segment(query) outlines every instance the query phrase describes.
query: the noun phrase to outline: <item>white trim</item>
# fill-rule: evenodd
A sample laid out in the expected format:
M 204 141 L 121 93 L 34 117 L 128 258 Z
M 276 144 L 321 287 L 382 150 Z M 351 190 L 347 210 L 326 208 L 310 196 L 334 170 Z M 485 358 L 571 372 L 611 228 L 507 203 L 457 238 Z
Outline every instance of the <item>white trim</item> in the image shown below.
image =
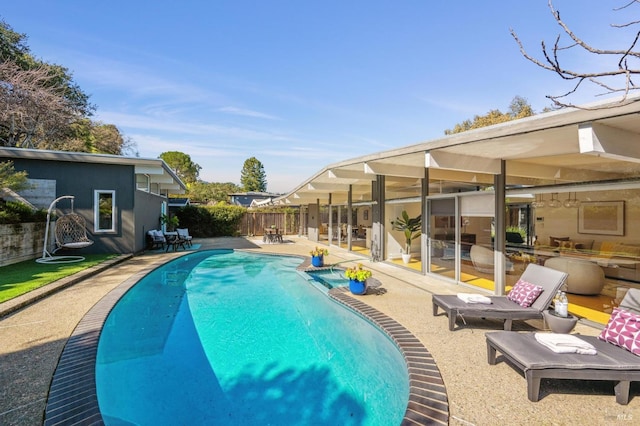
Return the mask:
M 98 190 L 94 190 L 94 233 L 112 233 L 116 231 L 116 190 L 100 190 L 96 189 Z M 100 220 L 100 194 L 111 194 L 111 229 L 103 229 L 99 228 Z

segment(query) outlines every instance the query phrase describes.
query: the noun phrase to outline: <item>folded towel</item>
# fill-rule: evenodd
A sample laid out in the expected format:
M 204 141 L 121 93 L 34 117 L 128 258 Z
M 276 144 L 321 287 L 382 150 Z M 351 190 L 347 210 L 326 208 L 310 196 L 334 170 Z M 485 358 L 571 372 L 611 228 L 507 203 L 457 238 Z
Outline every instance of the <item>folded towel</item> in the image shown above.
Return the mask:
M 587 349 L 595 348 L 591 344 L 581 339 L 575 335 L 559 333 L 535 333 L 535 336 L 538 341 L 543 341 L 554 345 L 561 346 L 570 346 L 579 347 Z
M 587 342 L 586 342 L 574 335 L 554 333 L 535 333 L 534 336 L 538 342 L 556 353 L 573 353 L 589 355 L 596 355 L 597 352 L 594 346 Z
M 457 297 L 462 300 L 466 303 L 487 304 L 491 304 L 492 302 L 490 298 L 479 294 L 461 293 L 457 293 Z

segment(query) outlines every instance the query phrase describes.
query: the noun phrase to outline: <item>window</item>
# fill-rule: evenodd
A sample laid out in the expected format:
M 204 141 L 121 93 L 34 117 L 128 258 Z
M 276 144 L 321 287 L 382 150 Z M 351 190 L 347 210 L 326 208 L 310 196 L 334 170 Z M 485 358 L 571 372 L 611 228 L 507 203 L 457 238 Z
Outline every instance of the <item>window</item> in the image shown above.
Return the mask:
M 94 232 L 115 232 L 115 190 L 96 190 L 94 193 Z
M 136 188 L 141 191 L 150 192 L 150 182 L 149 175 L 143 174 L 136 174 Z

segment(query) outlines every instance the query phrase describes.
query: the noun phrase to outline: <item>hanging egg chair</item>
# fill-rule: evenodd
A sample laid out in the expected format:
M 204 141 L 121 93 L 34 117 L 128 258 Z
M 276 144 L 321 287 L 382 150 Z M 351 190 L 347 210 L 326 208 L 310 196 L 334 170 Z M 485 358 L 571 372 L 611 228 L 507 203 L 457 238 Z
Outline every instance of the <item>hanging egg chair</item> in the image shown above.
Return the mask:
M 66 195 L 55 199 L 50 205 L 47 213 L 47 217 L 42 257 L 37 259 L 36 262 L 41 263 L 68 263 L 81 261 L 85 259 L 83 256 L 67 255 L 63 255 L 53 256 L 57 251 L 63 249 L 81 249 L 92 245 L 93 241 L 88 238 L 86 231 L 86 223 L 84 218 L 73 211 L 73 205 L 75 197 Z M 64 199 L 71 199 L 71 212 L 59 217 L 55 222 L 55 232 L 54 232 L 56 248 L 50 253 L 48 250 L 48 240 L 51 223 L 51 214 L 57 203 Z

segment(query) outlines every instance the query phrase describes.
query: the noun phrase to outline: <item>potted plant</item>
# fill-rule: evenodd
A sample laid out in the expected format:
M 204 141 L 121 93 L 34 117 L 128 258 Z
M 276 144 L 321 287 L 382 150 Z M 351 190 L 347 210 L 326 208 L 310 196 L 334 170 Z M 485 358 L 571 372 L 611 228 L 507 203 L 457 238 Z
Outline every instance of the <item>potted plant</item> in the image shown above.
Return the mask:
M 363 268 L 361 263 L 351 268 L 345 269 L 345 276 L 349 281 L 349 287 L 350 291 L 354 294 L 360 295 L 366 293 L 367 287 L 366 280 L 372 276 L 372 272 L 369 270 Z
M 329 254 L 329 253 L 328 249 L 315 247 L 314 249 L 310 251 L 311 258 L 311 262 L 314 267 L 322 267 L 324 264 L 324 256 Z
M 160 220 L 161 224 L 166 225 L 168 231 L 174 231 L 177 226 L 179 225 L 179 218 L 176 216 L 170 216 L 165 214 L 161 214 Z
M 411 256 L 411 241 L 419 237 L 420 237 L 422 228 L 421 215 L 414 218 L 409 218 L 407 211 L 403 209 L 401 217 L 397 217 L 396 220 L 391 222 L 393 230 L 402 231 L 405 237 L 405 248 L 402 254 L 402 259 L 405 264 L 409 263 Z

